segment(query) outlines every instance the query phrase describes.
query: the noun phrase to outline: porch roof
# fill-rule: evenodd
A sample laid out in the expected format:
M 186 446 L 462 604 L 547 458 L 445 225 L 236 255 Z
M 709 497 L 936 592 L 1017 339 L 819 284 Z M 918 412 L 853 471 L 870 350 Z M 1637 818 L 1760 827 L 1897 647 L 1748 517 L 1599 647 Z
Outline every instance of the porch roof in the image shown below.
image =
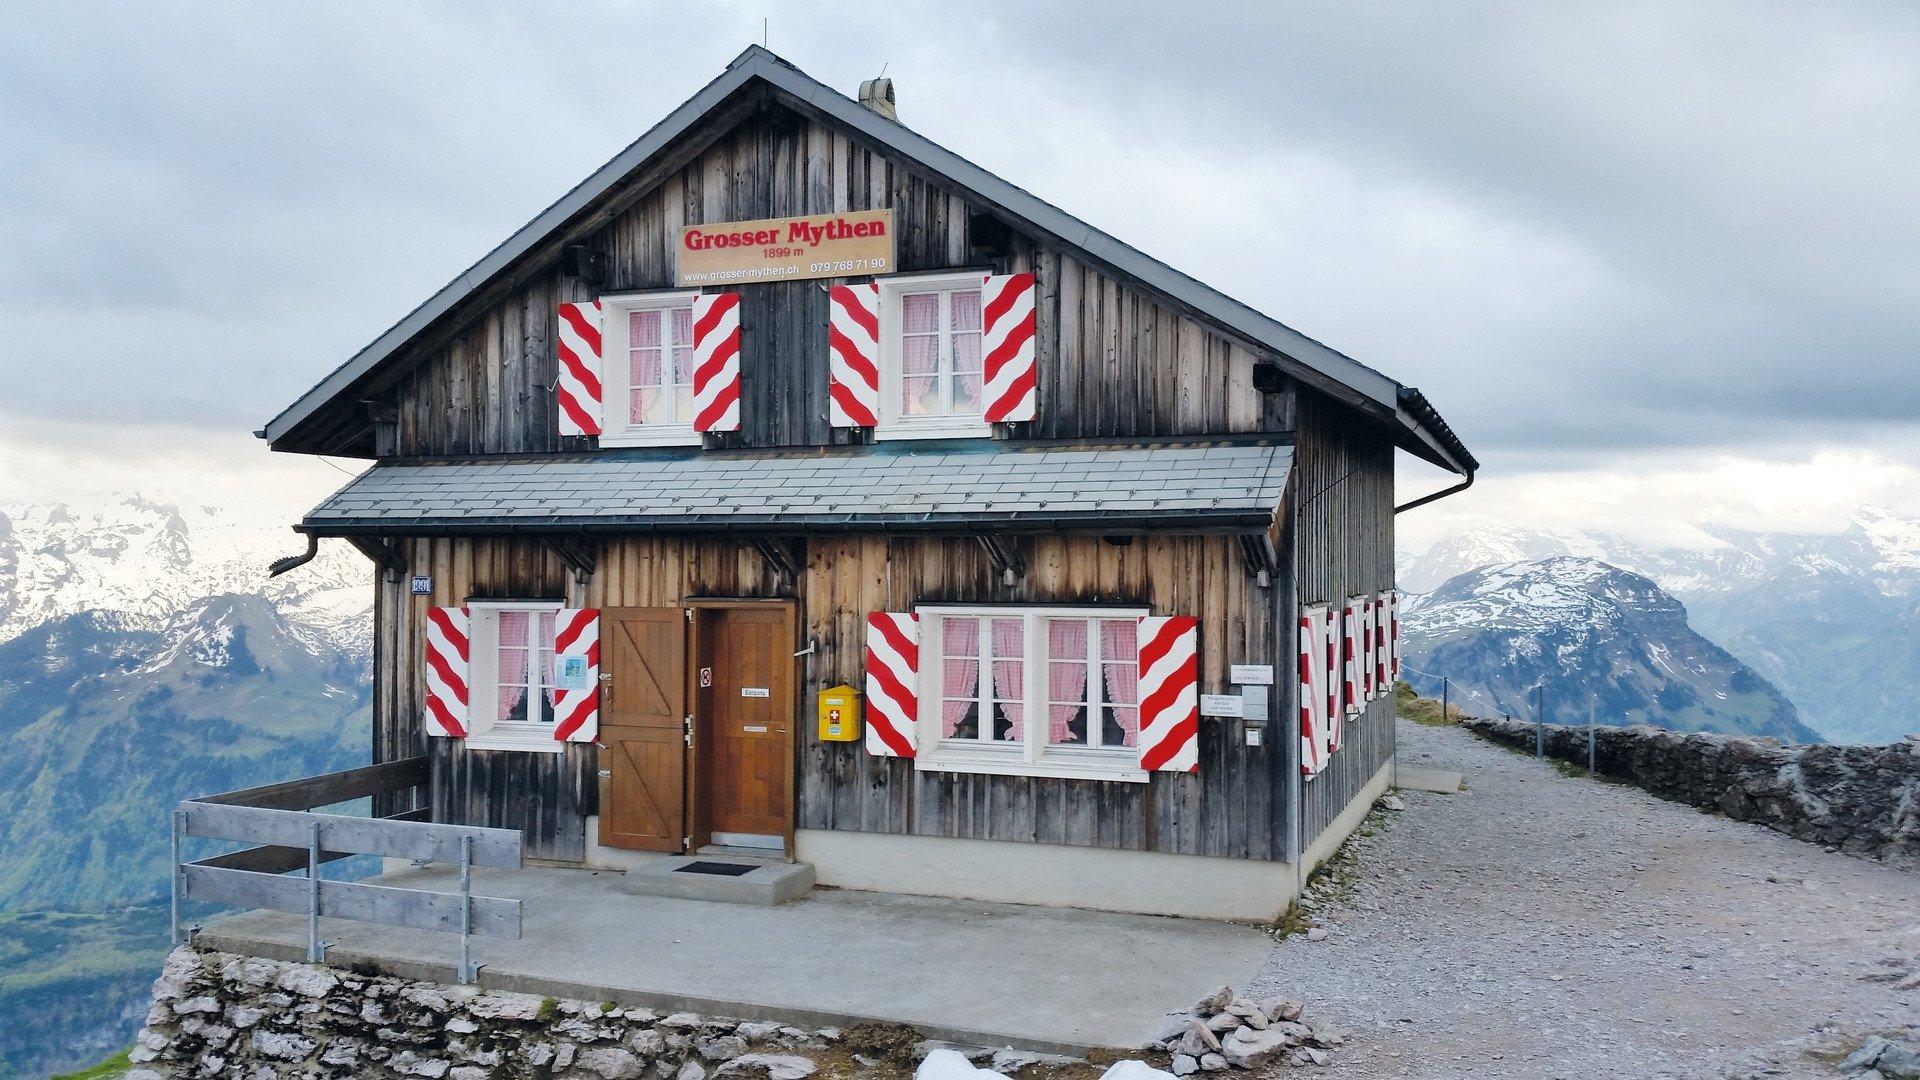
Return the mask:
M 946 531 L 985 528 L 1000 531 L 1120 530 L 1255 531 L 1270 526 L 1287 480 L 1292 447 L 1268 443 L 1220 442 L 1147 446 L 878 445 L 788 452 L 664 450 L 377 464 L 313 510 L 300 528 L 322 535 L 494 533 L 525 530 L 580 532 L 699 532 Z

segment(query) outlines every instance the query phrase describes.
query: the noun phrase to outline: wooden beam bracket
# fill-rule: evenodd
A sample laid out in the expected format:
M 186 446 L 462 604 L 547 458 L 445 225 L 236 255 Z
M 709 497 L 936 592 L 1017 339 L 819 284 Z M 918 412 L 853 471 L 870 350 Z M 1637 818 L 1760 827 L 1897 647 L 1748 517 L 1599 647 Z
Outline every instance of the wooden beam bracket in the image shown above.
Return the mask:
M 751 543 L 772 568 L 783 584 L 791 587 L 796 584 L 800 568 L 798 559 L 784 538 L 753 537 Z
M 551 537 L 544 540 L 544 545 L 566 564 L 578 584 L 584 586 L 589 583 L 596 569 L 597 561 L 595 551 L 587 542 L 570 537 Z
M 388 582 L 398 581 L 406 566 L 406 559 L 399 540 L 391 537 L 378 538 L 348 535 L 344 537 L 374 563 Z
M 1246 565 L 1247 572 L 1254 577 L 1256 585 L 1261 588 L 1271 587 L 1273 574 L 1278 567 L 1278 558 L 1270 538 L 1263 534 L 1242 534 L 1240 538 L 1243 557 Z
M 1023 558 L 1007 543 L 996 537 L 980 534 L 976 539 L 1000 575 L 1003 584 L 1010 587 L 1026 574 L 1026 568 Z

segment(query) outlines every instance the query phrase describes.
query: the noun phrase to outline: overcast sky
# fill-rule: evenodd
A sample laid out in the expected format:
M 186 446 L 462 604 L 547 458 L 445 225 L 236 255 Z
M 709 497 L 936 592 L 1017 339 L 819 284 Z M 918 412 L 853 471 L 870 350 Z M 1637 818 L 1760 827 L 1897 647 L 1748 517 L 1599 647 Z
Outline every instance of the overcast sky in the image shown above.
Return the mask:
M 773 50 L 846 92 L 886 66 L 909 126 L 1126 240 L 1430 395 L 1486 467 L 1475 492 L 1401 518 L 1410 546 L 1473 516 L 1670 534 L 1704 522 L 1832 528 L 1863 501 L 1920 511 L 1920 4 L 1333 3 L 1317 4 L 707 5 L 247 4 L 31 5 L 9 12 L 0 54 L 0 503 L 139 488 L 161 498 L 241 502 L 293 516 L 343 477 L 327 462 L 272 459 L 246 434 L 688 97 L 769 26 Z M 1406 467 L 1403 498 L 1443 482 L 1431 469 Z

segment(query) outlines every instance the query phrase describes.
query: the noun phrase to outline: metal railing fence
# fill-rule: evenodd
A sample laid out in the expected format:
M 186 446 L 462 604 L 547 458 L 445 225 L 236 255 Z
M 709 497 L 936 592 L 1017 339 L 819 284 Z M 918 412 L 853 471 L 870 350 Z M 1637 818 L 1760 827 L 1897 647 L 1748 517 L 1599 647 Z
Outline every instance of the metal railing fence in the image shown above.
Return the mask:
M 315 808 L 410 791 L 427 784 L 427 758 L 419 757 L 181 802 L 171 815 L 172 886 L 171 923 L 174 944 L 186 943 L 197 928 L 182 926 L 181 904 L 203 902 L 307 915 L 309 963 L 322 963 L 330 943 L 320 940 L 321 916 L 460 934 L 459 980 L 472 983 L 479 968 L 472 962 L 471 939 L 475 936 L 517 939 L 521 936 L 521 900 L 472 895 L 473 866 L 519 869 L 523 864 L 522 835 L 518 830 L 432 823 L 423 809 L 374 818 L 315 812 Z M 322 865 L 354 855 L 453 863 L 460 866 L 460 892 L 450 893 L 321 878 Z M 254 846 L 191 862 L 183 859 L 183 845 L 189 838 L 238 842 Z

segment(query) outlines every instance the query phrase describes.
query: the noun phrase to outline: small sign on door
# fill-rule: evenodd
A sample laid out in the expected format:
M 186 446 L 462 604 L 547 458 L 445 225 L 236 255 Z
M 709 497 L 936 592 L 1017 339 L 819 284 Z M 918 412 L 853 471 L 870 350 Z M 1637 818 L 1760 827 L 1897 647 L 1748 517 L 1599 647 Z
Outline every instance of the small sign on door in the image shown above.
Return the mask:
M 700 667 L 698 674 L 698 686 L 701 688 L 710 688 L 712 685 L 712 667 Z
M 770 689 L 763 687 L 741 687 L 741 697 L 746 698 L 770 698 Z

